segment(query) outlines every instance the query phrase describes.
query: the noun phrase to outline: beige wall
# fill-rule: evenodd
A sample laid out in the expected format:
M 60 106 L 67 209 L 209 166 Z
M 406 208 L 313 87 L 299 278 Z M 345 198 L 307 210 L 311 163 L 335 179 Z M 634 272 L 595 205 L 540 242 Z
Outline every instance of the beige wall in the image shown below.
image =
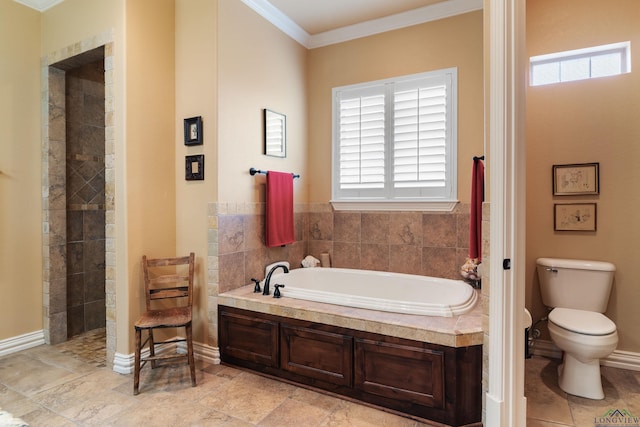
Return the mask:
M 640 181 L 640 169 L 637 164 L 640 154 L 640 121 L 638 116 L 640 101 L 640 29 L 640 2 L 633 0 L 621 0 L 614 2 L 603 0 L 567 0 L 560 2 L 552 0 L 527 1 L 527 52 L 528 56 L 631 40 L 632 73 L 619 76 L 528 88 L 526 122 L 527 144 L 527 303 L 536 319 L 544 314 L 535 267 L 535 259 L 542 256 L 612 261 L 617 266 L 614 287 L 606 314 L 617 324 L 620 339 L 618 350 L 640 352 L 640 336 L 636 331 L 640 321 L 640 311 L 637 307 L 640 296 L 638 281 L 637 243 L 640 239 L 637 211 L 640 207 L 640 192 L 634 188 Z M 600 196 L 552 196 L 552 164 L 600 162 Z M 553 232 L 553 203 L 597 202 L 597 232 Z
M 266 170 L 276 170 L 300 174 L 302 178 L 294 182 L 294 199 L 297 204 L 307 202 L 307 189 L 316 185 L 306 166 L 308 156 L 307 127 L 306 60 L 308 51 L 238 0 L 219 2 L 218 63 L 218 121 L 218 160 L 217 169 L 219 202 L 264 202 L 264 176 L 251 177 L 248 173 L 250 167 Z M 287 123 L 287 158 L 268 157 L 263 154 L 263 108 L 268 108 L 286 115 Z
M 138 0 L 126 2 L 126 129 L 124 154 L 126 158 L 126 239 L 128 286 L 130 316 L 117 318 L 119 329 L 125 327 L 129 337 L 129 348 L 133 349 L 132 323 L 144 309 L 141 259 L 143 255 L 154 257 L 172 256 L 176 254 L 176 232 L 175 131 L 175 97 L 174 0 Z
M 331 197 L 331 148 L 332 112 L 331 99 L 333 87 L 458 66 L 458 199 L 462 202 L 470 202 L 472 156 L 484 154 L 483 83 L 483 12 L 478 11 L 330 46 L 314 49 L 309 52 L 308 72 L 309 116 L 309 178 L 313 184 L 310 188 L 310 202 L 328 202 Z
M 42 51 L 44 55 L 75 44 L 94 36 L 113 29 L 117 31 L 122 29 L 122 25 L 124 18 L 124 0 L 107 1 L 103 0 L 66 0 L 42 13 Z
M 12 82 L 5 91 L 21 89 L 19 104 L 11 105 L 8 97 L 2 97 L 3 118 L 17 114 L 39 124 L 19 131 L 13 125 L 1 127 L 14 133 L 1 140 L 22 140 L 19 153 L 12 147 L 3 145 L 1 149 L 12 150 L 3 156 L 10 164 L 1 168 L 7 177 L 21 171 L 29 172 L 29 181 L 21 183 L 20 194 L 13 190 L 1 193 L 12 195 L 6 204 L 20 209 L 19 217 L 4 210 L 0 222 L 3 237 L 2 242 L 6 242 L 4 228 L 20 234 L 15 240 L 23 243 L 29 267 L 12 262 L 19 269 L 8 274 L 2 269 L 2 282 L 15 283 L 20 274 L 22 284 L 14 298 L 3 298 L 3 302 L 20 310 L 20 315 L 11 315 L 11 308 L 1 311 L 13 321 L 1 323 L 0 339 L 42 329 L 42 278 L 40 268 L 42 264 L 40 164 L 40 57 L 62 52 L 69 48 L 74 52 L 82 52 L 82 41 L 100 34 L 110 33 L 114 43 L 113 92 L 106 95 L 114 102 L 115 178 L 116 216 L 115 223 L 117 307 L 117 351 L 126 354 L 132 350 L 131 323 L 142 309 L 140 263 L 142 254 L 156 255 L 176 253 L 175 120 L 175 78 L 174 21 L 175 5 L 173 0 L 138 0 L 129 2 L 108 0 L 67 0 L 41 14 L 12 2 L 1 2 L 3 25 L 12 34 L 2 38 L 15 53 L 12 63 L 24 69 L 1 81 Z M 16 34 L 23 33 L 20 44 L 15 44 Z M 32 97 L 25 96 L 26 88 L 33 88 Z M 42 35 L 41 42 L 36 38 L 40 30 Z M 23 231 L 16 224 L 25 224 Z M 4 185 L 4 173 L 0 181 Z
M 0 287 L 2 294 L 0 301 L 0 312 L 2 316 L 0 323 L 0 340 L 32 332 L 42 328 L 42 265 L 40 153 L 41 138 L 40 121 L 40 14 L 13 1 L 1 1 L 0 6 L 0 82 Z
M 186 254 L 193 251 L 196 255 L 196 273 L 195 283 L 196 289 L 194 317 L 194 339 L 199 342 L 206 342 L 206 337 L 211 333 L 207 329 L 207 266 L 208 260 L 207 203 L 218 199 L 217 148 L 217 104 L 217 0 L 181 0 L 176 2 L 175 19 L 175 100 L 175 144 L 176 232 L 176 254 Z M 201 115 L 203 122 L 203 146 L 184 146 L 183 119 Z M 205 181 L 186 181 L 184 171 L 186 155 L 205 154 Z

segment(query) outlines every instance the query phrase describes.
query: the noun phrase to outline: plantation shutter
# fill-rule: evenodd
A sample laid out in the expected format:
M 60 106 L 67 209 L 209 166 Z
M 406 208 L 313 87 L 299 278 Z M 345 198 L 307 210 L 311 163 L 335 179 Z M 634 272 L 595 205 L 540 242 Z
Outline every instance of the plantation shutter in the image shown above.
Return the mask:
M 457 74 L 455 69 L 439 71 L 334 89 L 333 196 L 335 200 L 418 200 L 425 201 L 456 200 L 456 115 L 455 111 Z
M 361 194 L 370 190 L 383 190 L 385 185 L 385 100 L 384 87 L 379 87 L 343 93 L 338 101 L 339 119 L 338 149 L 339 153 L 339 184 L 341 190 L 355 190 L 353 194 Z
M 397 85 L 394 93 L 393 160 L 393 184 L 395 188 L 407 188 L 442 187 L 446 186 L 447 124 L 447 85 L 445 80 L 441 78 L 435 78 L 422 81 Z

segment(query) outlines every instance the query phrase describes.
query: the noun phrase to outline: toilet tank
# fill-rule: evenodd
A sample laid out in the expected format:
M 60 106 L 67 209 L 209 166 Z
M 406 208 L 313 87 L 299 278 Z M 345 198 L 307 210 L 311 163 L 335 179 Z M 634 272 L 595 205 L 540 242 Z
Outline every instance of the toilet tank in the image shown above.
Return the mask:
M 607 307 L 616 266 L 610 262 L 569 259 L 545 258 L 538 258 L 537 263 L 537 270 L 543 303 L 548 307 L 562 307 L 604 313 Z

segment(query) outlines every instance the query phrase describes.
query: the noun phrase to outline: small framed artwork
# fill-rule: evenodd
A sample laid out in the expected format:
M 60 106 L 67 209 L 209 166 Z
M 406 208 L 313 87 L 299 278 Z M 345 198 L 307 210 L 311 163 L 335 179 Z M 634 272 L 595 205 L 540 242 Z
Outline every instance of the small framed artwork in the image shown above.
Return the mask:
M 596 203 L 573 203 L 569 204 L 554 204 L 554 231 L 596 231 L 597 223 L 597 207 Z
M 190 155 L 185 157 L 185 178 L 187 181 L 196 180 L 204 180 L 204 155 Z
M 268 109 L 264 109 L 264 154 L 269 156 L 282 157 L 286 157 L 286 116 Z
M 184 119 L 184 144 L 189 146 L 192 145 L 203 145 L 203 137 L 202 120 L 201 116 Z
M 584 164 L 553 165 L 553 195 L 595 195 L 599 194 L 599 163 L 588 163 Z

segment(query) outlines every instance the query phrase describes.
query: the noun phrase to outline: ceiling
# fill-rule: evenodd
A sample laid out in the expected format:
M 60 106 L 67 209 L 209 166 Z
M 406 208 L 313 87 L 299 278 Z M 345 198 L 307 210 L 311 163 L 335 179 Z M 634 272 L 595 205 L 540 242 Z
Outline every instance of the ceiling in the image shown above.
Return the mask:
M 305 1 L 297 0 L 267 0 L 274 6 L 296 23 L 308 33 L 312 35 L 363 22 L 381 18 L 442 2 L 447 0 L 320 0 Z
M 234 0 L 241 1 L 268 20 L 282 31 L 307 48 L 320 47 L 443 18 L 482 9 L 484 0 Z M 13 0 L 40 11 L 46 10 L 65 0 Z
M 291 37 L 307 48 L 315 48 L 423 23 L 477 10 L 483 10 L 483 0 L 240 0 Z

